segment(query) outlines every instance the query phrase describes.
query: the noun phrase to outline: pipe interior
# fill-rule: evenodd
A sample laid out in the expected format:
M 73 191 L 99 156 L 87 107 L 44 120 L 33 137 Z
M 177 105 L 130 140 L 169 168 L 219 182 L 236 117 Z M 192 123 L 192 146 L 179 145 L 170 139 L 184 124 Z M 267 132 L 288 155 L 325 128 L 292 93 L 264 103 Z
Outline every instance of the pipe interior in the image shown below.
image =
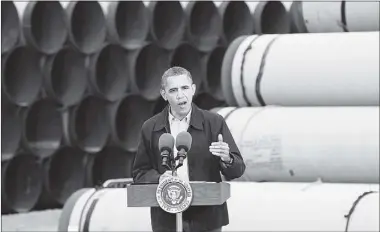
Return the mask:
M 87 73 L 85 61 L 85 57 L 80 53 L 72 49 L 62 49 L 54 58 L 52 66 L 50 78 L 52 90 L 54 94 L 59 100 L 62 104 L 67 106 L 72 105 L 80 101 L 86 90 L 87 86 L 87 79 L 86 77 Z
M 155 5 L 153 13 L 153 17 L 152 24 L 154 36 L 157 40 L 164 44 L 165 47 L 168 46 L 173 49 L 182 39 L 185 28 L 185 15 L 182 7 L 179 1 L 158 1 Z
M 14 211 L 18 213 L 27 212 L 33 209 L 36 205 L 42 191 L 42 179 L 41 172 L 42 170 L 37 158 L 30 154 L 21 154 L 10 160 L 9 164 L 6 168 L 4 182 L 5 180 L 4 188 L 6 189 L 2 190 L 6 195 L 7 203 L 10 208 Z
M 195 97 L 194 102 L 198 107 L 205 110 L 209 110 L 213 108 L 224 106 L 226 104 L 222 101 L 219 101 L 214 98 L 209 94 L 205 92 L 204 92 L 202 93 L 201 93 Z
M 218 39 L 220 35 L 222 23 L 218 10 L 214 3 L 211 1 L 198 1 L 200 2 L 195 2 L 192 10 L 190 16 L 190 31 L 193 36 L 197 37 L 201 40 L 207 41 L 210 40 Z
M 202 82 L 202 69 L 201 58 L 200 54 L 197 49 L 192 46 L 188 44 L 183 44 L 176 49 L 173 55 L 171 62 L 171 66 L 178 66 L 182 67 L 186 69 L 191 73 L 194 84 L 196 84 L 197 88 L 197 92 L 201 86 L 200 86 Z
M 18 47 L 10 53 L 8 57 L 4 66 L 3 82 L 2 84 L 4 85 L 3 89 L 15 103 L 21 106 L 28 106 L 35 100 L 39 93 L 42 85 L 42 73 L 40 67 L 41 56 L 34 50 L 30 48 L 24 47 Z
M 270 1 L 265 4 L 265 6 L 260 16 L 261 22 L 261 33 L 264 34 L 278 34 L 289 33 L 290 31 L 290 23 L 287 11 L 284 6 L 283 3 L 275 1 Z
M 44 99 L 36 102 L 32 105 L 27 113 L 25 121 L 25 138 L 27 142 L 29 147 L 39 155 L 43 157 L 50 155 L 54 152 L 60 147 L 63 136 L 63 128 L 61 116 L 56 103 L 51 100 Z
M 76 132 L 78 146 L 87 152 L 97 152 L 101 150 L 104 146 L 108 138 L 109 133 L 108 120 L 107 114 L 104 101 L 98 98 L 94 97 L 87 97 L 79 104 L 76 112 L 75 119 L 75 134 Z
M 126 62 L 127 64 L 126 55 L 122 47 L 115 45 L 109 45 L 101 50 L 98 58 L 96 62 L 96 85 L 98 90 L 109 100 L 113 101 L 118 99 L 124 95 L 127 91 L 127 85 L 128 79 L 126 75 L 127 73 Z
M 1 153 L 2 160 L 6 160 L 11 158 L 19 147 L 20 142 L 22 134 L 21 121 L 22 123 L 19 113 L 19 108 L 12 104 L 3 100 L 5 98 L 2 98 L 1 109 L 1 127 L 2 125 L 1 133 L 2 137 L 1 142 Z
M 92 1 L 77 1 L 75 6 L 70 23 L 72 29 L 71 33 L 73 34 L 74 42 L 81 51 L 85 53 L 91 53 L 96 51 L 103 43 L 106 37 L 106 26 L 105 19 L 102 8 L 98 2 Z
M 110 179 L 125 178 L 132 178 L 132 166 L 134 158 L 134 154 L 126 151 L 120 148 L 114 147 L 105 147 L 101 152 L 97 153 L 95 159 L 92 174 L 93 172 L 93 179 L 95 185 L 101 185 L 106 181 Z
M 71 147 L 66 147 L 61 149 L 51 157 L 50 166 L 48 169 L 48 184 L 50 192 L 53 198 L 59 203 L 63 205 L 70 196 L 77 190 L 85 187 L 86 179 L 86 173 L 85 162 L 86 154 L 78 149 L 70 148 Z
M 251 14 L 249 8 L 245 2 L 241 1 L 230 1 L 225 9 L 223 21 L 224 33 L 228 43 L 232 42 L 236 38 L 242 35 L 251 35 L 253 32 L 253 19 Z
M 166 51 L 153 44 L 151 44 L 145 47 L 144 47 L 138 56 L 135 67 L 136 72 L 135 81 L 140 93 L 146 98 L 150 100 L 155 100 L 160 95 L 159 91 L 160 89 L 161 77 L 165 71 L 169 68 L 170 64 L 170 57 L 169 52 Z
M 1 4 L 1 41 L 2 53 L 9 51 L 17 42 L 20 34 L 20 24 L 17 10 L 13 2 L 11 1 L 2 1 Z
M 118 3 L 115 20 L 116 30 L 118 34 L 121 44 L 126 45 L 131 48 L 137 48 L 141 46 L 143 42 L 147 37 L 149 30 L 149 25 L 148 12 L 144 4 L 140 1 L 121 1 Z
M 223 100 L 224 98 L 221 83 L 221 72 L 224 55 L 226 51 L 226 47 L 216 47 L 211 53 L 208 59 L 207 66 L 207 81 L 209 90 L 212 95 L 218 100 Z
M 36 3 L 32 13 L 31 20 L 31 29 L 34 41 L 38 47 L 42 51 L 46 52 L 51 53 L 57 52 L 62 46 L 66 40 L 68 33 L 67 28 L 65 23 L 65 19 L 66 15 L 62 6 L 58 1 L 41 1 Z
M 116 134 L 122 145 L 126 150 L 131 151 L 136 151 L 139 139 L 139 134 L 142 126 L 145 120 L 152 116 L 152 103 L 145 100 L 139 96 L 135 95 L 131 95 L 123 99 L 120 104 L 117 110 L 115 120 L 115 126 Z

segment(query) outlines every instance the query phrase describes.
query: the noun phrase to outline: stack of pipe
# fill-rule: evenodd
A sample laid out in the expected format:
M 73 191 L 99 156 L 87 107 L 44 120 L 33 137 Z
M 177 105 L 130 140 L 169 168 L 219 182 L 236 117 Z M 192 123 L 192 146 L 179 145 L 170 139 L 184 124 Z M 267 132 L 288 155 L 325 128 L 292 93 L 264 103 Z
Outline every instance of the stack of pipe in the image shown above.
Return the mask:
M 379 150 L 378 115 L 379 99 L 379 2 L 287 2 L 275 1 L 251 2 L 219 1 L 83 2 L 10 2 L 2 2 L 2 148 L 2 212 L 26 212 L 34 209 L 56 207 L 73 207 L 68 198 L 95 191 L 94 187 L 109 179 L 129 177 L 142 123 L 165 107 L 166 103 L 160 96 L 160 77 L 167 68 L 177 65 L 187 68 L 192 74 L 197 90 L 194 102 L 203 109 L 214 111 L 225 118 L 247 164 L 246 173 L 239 179 L 231 180 L 233 195 L 229 202 L 231 222 L 227 230 L 346 230 L 372 230 L 378 224 L 376 202 L 378 192 Z M 120 214 L 112 218 L 94 219 L 90 224 L 90 230 L 150 230 L 150 225 L 141 229 L 137 215 L 142 212 L 147 217 L 146 209 L 124 208 L 120 201 L 125 200 L 125 189 L 105 189 L 97 217 L 101 218 L 113 202 L 120 206 Z M 306 223 L 267 223 L 276 209 L 287 213 L 287 222 L 304 217 Z M 305 191 L 298 182 L 312 182 L 317 180 L 323 183 L 317 192 Z M 255 215 L 238 218 L 239 211 L 248 207 Z M 318 200 L 332 207 L 330 211 L 316 207 Z M 365 211 L 370 212 L 368 224 L 360 224 Z M 287 203 L 293 196 L 296 204 L 305 208 L 295 208 Z M 273 189 L 278 189 L 285 195 L 277 196 Z M 341 218 L 341 212 L 347 213 L 346 221 Z M 314 217 L 322 218 L 320 222 L 312 221 Z M 84 205 L 72 211 L 79 212 Z M 336 199 L 346 199 L 341 204 Z M 306 212 L 312 212 L 307 219 Z M 126 217 L 129 223 L 122 223 Z M 277 204 L 268 205 L 266 201 Z
M 165 1 L 103 2 L 60 1 L 50 2 L 33 1 L 27 2 L 10 1 L 2 3 L 2 87 L 3 131 L 2 162 L 4 169 L 2 179 L 9 184 L 17 180 L 27 187 L 33 183 L 39 184 L 28 194 L 7 184 L 3 189 L 2 205 L 8 209 L 2 212 L 22 212 L 34 209 L 62 206 L 69 195 L 79 188 L 97 185 L 110 178 L 130 177 L 133 158 L 136 151 L 141 125 L 147 119 L 162 110 L 167 105 L 160 95 L 160 77 L 167 68 L 177 65 L 182 66 L 191 71 L 197 90 L 194 102 L 204 110 L 227 105 L 221 87 L 221 66 L 226 48 L 239 35 L 248 35 L 260 30 L 265 33 L 278 27 L 278 32 L 289 29 L 276 26 L 283 18 L 289 18 L 282 3 L 263 2 L 259 4 L 244 2 L 223 2 L 201 1 L 191 2 Z M 24 161 L 35 164 L 21 169 L 16 165 L 23 165 Z M 34 181 L 16 178 L 29 175 Z M 272 19 L 266 15 L 276 15 L 278 11 L 282 13 Z M 41 169 L 43 176 L 32 175 Z M 17 202 L 9 197 L 15 192 Z M 266 26 L 261 28 L 262 19 Z

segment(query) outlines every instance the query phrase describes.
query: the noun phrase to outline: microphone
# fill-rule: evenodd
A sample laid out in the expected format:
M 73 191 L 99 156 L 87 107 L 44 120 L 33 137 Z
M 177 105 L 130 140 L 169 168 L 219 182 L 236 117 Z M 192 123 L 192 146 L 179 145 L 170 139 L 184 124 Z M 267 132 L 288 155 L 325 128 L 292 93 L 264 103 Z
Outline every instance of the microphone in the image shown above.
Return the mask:
M 183 161 L 186 157 L 188 150 L 190 150 L 192 142 L 192 137 L 189 132 L 183 131 L 178 134 L 176 138 L 176 147 L 178 151 L 177 155 L 176 160 L 179 160 L 179 162 L 177 166 L 176 165 L 176 169 L 182 166 L 183 166 Z
M 172 152 L 174 145 L 174 138 L 171 134 L 167 133 L 165 133 L 161 135 L 159 139 L 159 149 L 161 153 L 162 161 L 162 166 L 165 166 L 167 169 L 171 170 L 172 168 L 170 160 L 170 155 Z

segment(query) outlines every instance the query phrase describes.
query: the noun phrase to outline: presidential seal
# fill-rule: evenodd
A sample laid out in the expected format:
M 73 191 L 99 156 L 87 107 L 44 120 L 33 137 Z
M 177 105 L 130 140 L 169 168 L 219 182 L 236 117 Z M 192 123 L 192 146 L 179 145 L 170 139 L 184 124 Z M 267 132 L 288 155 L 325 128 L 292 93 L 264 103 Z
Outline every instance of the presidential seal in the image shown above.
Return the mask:
M 156 193 L 156 199 L 160 207 L 165 211 L 169 213 L 180 213 L 186 210 L 191 204 L 193 198 L 193 194 L 191 186 L 188 182 L 184 181 L 177 177 L 171 177 L 164 180 L 157 186 Z

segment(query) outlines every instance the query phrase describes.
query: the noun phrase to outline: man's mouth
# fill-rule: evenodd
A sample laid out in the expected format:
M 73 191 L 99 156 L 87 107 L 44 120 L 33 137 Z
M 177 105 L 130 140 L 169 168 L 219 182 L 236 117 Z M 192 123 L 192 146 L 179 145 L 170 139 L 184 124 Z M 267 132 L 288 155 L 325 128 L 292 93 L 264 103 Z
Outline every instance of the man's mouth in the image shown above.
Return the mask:
M 178 105 L 182 106 L 186 104 L 188 102 L 186 101 L 182 102 L 181 101 Z

